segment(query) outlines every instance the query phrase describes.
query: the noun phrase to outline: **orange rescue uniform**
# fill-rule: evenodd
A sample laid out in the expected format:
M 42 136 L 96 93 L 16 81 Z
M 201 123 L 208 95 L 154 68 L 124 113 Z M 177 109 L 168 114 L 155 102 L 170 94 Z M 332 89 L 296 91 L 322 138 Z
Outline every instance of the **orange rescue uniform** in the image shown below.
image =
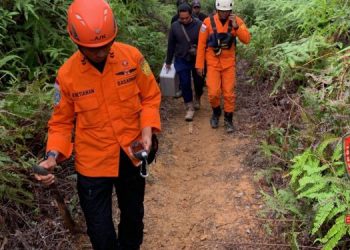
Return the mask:
M 203 21 L 203 23 L 199 35 L 196 63 L 196 68 L 200 69 L 204 69 L 204 63 L 207 62 L 207 70 L 206 79 L 208 91 L 209 102 L 213 108 L 220 106 L 221 91 L 223 93 L 224 101 L 224 112 L 233 112 L 235 107 L 235 94 L 234 90 L 235 84 L 235 45 L 233 44 L 230 49 L 222 49 L 221 54 L 217 56 L 211 47 L 207 47 L 208 38 L 214 33 L 210 20 L 210 16 Z M 239 27 L 237 30 L 232 29 L 232 35 L 238 37 L 242 43 L 247 44 L 250 42 L 250 34 L 245 24 L 242 19 L 236 16 L 236 22 Z M 229 23 L 228 19 L 223 26 L 220 20 L 218 14 L 214 14 L 214 19 L 218 33 L 223 33 L 228 31 Z
M 71 56 L 59 70 L 55 85 L 58 97 L 52 116 L 48 124 L 49 126 L 47 150 L 58 150 L 64 159 L 71 155 L 73 147 L 71 140 L 75 119 L 75 166 L 77 171 L 84 176 L 97 177 L 117 177 L 119 172 L 119 157 L 121 148 L 130 155 L 128 148 L 133 140 L 140 139 L 142 128 L 147 127 L 152 127 L 154 132 L 160 132 L 160 118 L 159 111 L 161 96 L 159 88 L 148 64 L 137 48 L 121 43 L 115 42 L 112 46 L 102 73 L 89 63 L 82 53 L 78 51 Z M 139 161 L 135 160 L 134 165 Z

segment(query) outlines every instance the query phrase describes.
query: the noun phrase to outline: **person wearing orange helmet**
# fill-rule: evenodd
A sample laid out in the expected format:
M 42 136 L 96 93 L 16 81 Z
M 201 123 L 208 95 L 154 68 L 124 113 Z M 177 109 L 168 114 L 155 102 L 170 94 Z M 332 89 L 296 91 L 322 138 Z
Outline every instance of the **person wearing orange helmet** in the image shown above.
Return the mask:
M 59 68 L 55 84 L 54 111 L 48 123 L 49 128 L 45 160 L 38 164 L 51 172 L 59 161 L 69 158 L 73 149 L 72 132 L 74 128 L 75 167 L 77 172 L 77 186 L 80 202 L 86 221 L 88 234 L 94 249 L 140 249 L 143 239 L 143 228 L 145 180 L 140 173 L 140 161 L 134 157 L 129 147 L 136 141 L 140 142 L 147 152 L 152 152 L 152 134 L 160 131 L 160 117 L 159 110 L 161 97 L 159 88 L 148 64 L 138 49 L 129 45 L 115 41 L 118 29 L 111 7 L 103 0 L 74 0 L 68 10 L 67 30 L 72 41 L 78 46 L 78 50 Z M 116 192 L 120 213 L 120 220 L 117 237 L 112 218 L 112 194 L 114 188 Z M 55 181 L 53 173 L 45 176 L 36 174 L 35 178 L 48 186 Z
M 208 89 L 208 98 L 213 111 L 210 120 L 211 127 L 215 129 L 219 127 L 219 119 L 221 115 L 220 99 L 222 93 L 224 102 L 224 123 L 227 134 L 234 132 L 233 121 L 233 112 L 235 108 L 235 67 L 236 61 L 235 57 L 236 49 L 236 36 L 244 44 L 250 43 L 250 33 L 243 20 L 232 13 L 233 7 L 233 0 L 216 0 L 216 7 L 217 13 L 205 19 L 200 30 L 198 44 L 196 63 L 197 74 L 204 75 L 204 68 L 206 62 L 207 70 L 206 81 Z

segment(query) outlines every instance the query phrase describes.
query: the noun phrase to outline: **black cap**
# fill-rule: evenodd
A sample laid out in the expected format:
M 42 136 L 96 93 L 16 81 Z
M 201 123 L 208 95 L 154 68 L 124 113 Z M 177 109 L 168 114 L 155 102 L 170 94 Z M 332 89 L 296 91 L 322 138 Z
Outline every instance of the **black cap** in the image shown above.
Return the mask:
M 193 0 L 192 3 L 192 7 L 201 7 L 200 1 L 198 0 Z

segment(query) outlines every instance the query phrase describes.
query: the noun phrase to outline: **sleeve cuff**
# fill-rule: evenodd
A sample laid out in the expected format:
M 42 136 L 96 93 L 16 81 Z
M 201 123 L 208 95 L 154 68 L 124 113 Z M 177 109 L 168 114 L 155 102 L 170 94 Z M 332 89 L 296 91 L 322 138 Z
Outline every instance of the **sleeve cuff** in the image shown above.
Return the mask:
M 148 108 L 150 109 L 143 109 L 142 113 L 141 114 L 141 129 L 143 129 L 145 127 L 152 127 L 154 132 L 160 132 L 161 128 L 160 117 L 158 109 L 154 109 Z
M 57 160 L 60 161 L 64 160 L 70 157 L 72 153 L 73 149 L 73 143 L 70 142 L 70 137 L 69 139 L 61 136 L 55 135 L 57 136 L 51 135 L 52 136 L 49 135 L 47 143 L 46 151 L 53 150 L 55 150 L 59 152 L 60 154 Z

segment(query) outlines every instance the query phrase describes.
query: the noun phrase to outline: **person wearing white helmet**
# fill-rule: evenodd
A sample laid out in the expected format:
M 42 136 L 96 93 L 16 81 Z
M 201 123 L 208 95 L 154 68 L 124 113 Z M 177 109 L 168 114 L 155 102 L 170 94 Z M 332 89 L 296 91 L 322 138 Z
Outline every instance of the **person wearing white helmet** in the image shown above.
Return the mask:
M 235 15 L 232 11 L 235 3 L 231 0 L 216 0 L 215 6 L 216 8 L 216 14 L 210 16 L 204 20 L 200 30 L 196 61 L 196 67 L 198 74 L 204 76 L 204 68 L 206 63 L 207 69 L 206 79 L 208 90 L 208 96 L 213 112 L 210 121 L 211 128 L 218 128 L 221 114 L 220 99 L 223 94 L 224 106 L 224 123 L 227 134 L 234 132 L 233 121 L 233 114 L 235 107 L 235 94 L 234 90 L 235 84 L 235 67 L 236 61 L 235 57 L 236 49 L 236 36 L 244 44 L 250 43 L 250 33 L 243 20 Z
M 216 10 L 225 11 L 231 11 L 233 8 L 233 0 L 216 0 Z

